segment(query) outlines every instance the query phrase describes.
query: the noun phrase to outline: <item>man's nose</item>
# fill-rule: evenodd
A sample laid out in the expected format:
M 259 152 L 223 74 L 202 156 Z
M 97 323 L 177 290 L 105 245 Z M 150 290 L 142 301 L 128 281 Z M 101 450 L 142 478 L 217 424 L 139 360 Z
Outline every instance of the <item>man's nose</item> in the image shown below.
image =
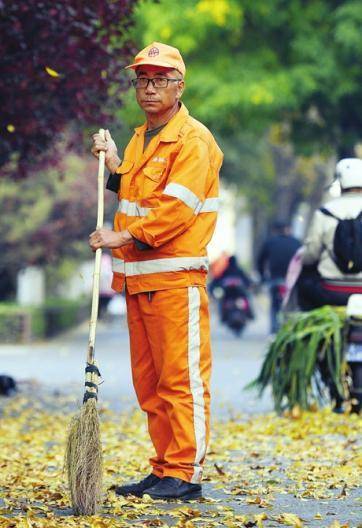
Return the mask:
M 152 82 L 153 81 L 149 81 L 145 91 L 147 92 L 145 93 L 155 93 L 156 91 L 154 86 Z

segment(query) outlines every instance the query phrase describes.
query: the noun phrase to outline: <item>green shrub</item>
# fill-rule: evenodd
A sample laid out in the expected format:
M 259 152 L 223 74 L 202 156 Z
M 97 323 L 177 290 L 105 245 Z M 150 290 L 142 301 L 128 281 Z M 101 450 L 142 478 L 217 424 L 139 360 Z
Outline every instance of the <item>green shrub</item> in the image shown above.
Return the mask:
M 0 342 L 11 342 L 20 340 L 26 330 L 26 325 L 29 325 L 30 318 L 21 308 L 14 304 L 10 303 L 0 303 Z
M 45 336 L 50 337 L 75 325 L 85 320 L 89 315 L 89 301 L 85 300 L 71 300 L 54 298 L 47 300 L 43 308 L 45 321 Z
M 0 303 L 0 342 L 22 342 L 36 338 L 51 337 L 85 320 L 89 315 L 89 301 L 83 299 L 74 301 L 63 299 L 48 299 L 44 305 L 37 307 L 26 307 L 20 306 L 14 303 Z

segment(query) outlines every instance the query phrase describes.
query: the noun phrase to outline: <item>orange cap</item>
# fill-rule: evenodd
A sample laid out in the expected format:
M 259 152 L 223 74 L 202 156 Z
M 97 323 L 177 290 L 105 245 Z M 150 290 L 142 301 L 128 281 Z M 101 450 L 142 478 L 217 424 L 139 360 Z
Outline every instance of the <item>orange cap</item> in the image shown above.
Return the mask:
M 135 69 L 139 66 L 144 65 L 152 65 L 169 68 L 173 68 L 179 71 L 184 77 L 186 70 L 185 64 L 178 49 L 168 45 L 157 42 L 154 42 L 142 50 L 136 55 L 134 63 L 126 67 L 126 69 Z

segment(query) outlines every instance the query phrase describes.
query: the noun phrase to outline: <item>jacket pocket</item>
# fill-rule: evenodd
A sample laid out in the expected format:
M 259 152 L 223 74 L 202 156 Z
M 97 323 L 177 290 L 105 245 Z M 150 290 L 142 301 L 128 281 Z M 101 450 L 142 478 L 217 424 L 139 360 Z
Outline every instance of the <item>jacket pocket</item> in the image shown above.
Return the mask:
M 147 198 L 151 196 L 159 187 L 163 178 L 164 170 L 165 172 L 165 167 L 145 167 L 143 170 L 143 198 Z
M 152 180 L 152 181 L 159 182 L 162 177 L 162 175 L 164 171 L 164 167 L 146 167 L 142 170 L 147 179 L 148 178 Z

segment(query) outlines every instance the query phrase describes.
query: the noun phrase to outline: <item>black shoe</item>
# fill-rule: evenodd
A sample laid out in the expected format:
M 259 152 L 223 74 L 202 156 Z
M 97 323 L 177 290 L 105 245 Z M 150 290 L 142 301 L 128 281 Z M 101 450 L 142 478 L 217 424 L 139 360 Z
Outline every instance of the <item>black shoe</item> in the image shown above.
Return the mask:
M 174 499 L 190 500 L 202 498 L 202 487 L 198 484 L 193 484 L 174 477 L 165 477 L 152 487 L 147 489 L 145 493 L 154 499 L 161 499 L 165 500 Z
M 333 413 L 338 414 L 344 414 L 344 410 L 342 406 L 337 406 L 332 409 Z
M 161 479 L 152 473 L 138 483 L 120 486 L 112 488 L 117 495 L 126 496 L 131 495 L 139 497 L 143 495 L 144 491 L 151 487 L 156 485 Z

